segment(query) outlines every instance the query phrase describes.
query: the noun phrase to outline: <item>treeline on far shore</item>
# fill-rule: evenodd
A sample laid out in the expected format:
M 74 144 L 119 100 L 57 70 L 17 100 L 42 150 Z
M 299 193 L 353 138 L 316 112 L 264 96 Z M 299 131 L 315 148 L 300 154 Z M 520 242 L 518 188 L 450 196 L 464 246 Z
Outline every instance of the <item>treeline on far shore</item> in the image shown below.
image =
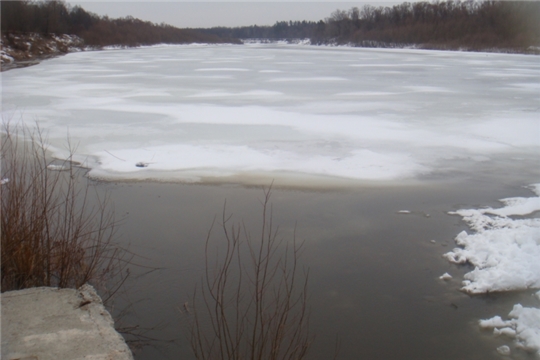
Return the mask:
M 325 19 L 318 21 L 280 21 L 271 26 L 218 27 L 202 29 L 181 29 L 164 23 L 158 24 L 129 17 L 114 19 L 89 12 L 78 6 L 72 6 L 61 0 L 22 0 L 18 1 L 0 1 L 2 41 L 10 40 L 9 34 L 36 33 L 47 36 L 53 34 L 71 34 L 83 38 L 84 46 L 99 47 L 111 45 L 124 46 L 151 45 L 161 43 L 178 44 L 198 42 L 211 43 L 240 43 L 240 39 L 261 39 L 276 40 L 309 39 L 313 45 L 327 44 L 372 47 L 396 47 L 413 46 L 419 48 L 482 51 L 489 50 L 528 53 L 540 53 L 540 1 L 457 0 L 408 2 L 390 7 L 365 5 L 361 8 L 353 7 L 348 10 L 336 10 Z
M 361 8 L 354 7 L 349 10 L 336 10 L 327 18 L 318 22 L 306 21 L 280 21 L 271 26 L 251 26 L 231 28 L 219 27 L 208 29 L 195 29 L 208 34 L 245 39 L 260 39 L 283 40 L 309 38 L 312 44 L 345 44 L 368 47 L 389 47 L 412 46 L 435 49 L 460 49 L 476 51 L 496 49 L 515 52 L 527 52 L 538 53 L 540 45 L 540 1 L 500 1 L 448 0 L 444 1 L 403 3 L 392 7 L 375 7 L 367 4 Z
M 35 33 L 47 36 L 53 34 L 67 34 L 76 35 L 83 39 L 85 46 L 100 47 L 113 45 L 122 46 L 131 46 L 150 45 L 162 43 L 179 44 L 199 42 L 200 43 L 240 43 L 239 40 L 221 36 L 216 34 L 203 33 L 190 29 L 181 29 L 165 24 L 155 24 L 151 22 L 139 20 L 130 16 L 122 18 L 114 19 L 89 12 L 78 6 L 73 7 L 63 1 L 57 0 L 39 1 L 24 0 L 20 1 L 0 1 L 1 19 L 1 33 L 9 40 L 9 34 L 30 33 Z

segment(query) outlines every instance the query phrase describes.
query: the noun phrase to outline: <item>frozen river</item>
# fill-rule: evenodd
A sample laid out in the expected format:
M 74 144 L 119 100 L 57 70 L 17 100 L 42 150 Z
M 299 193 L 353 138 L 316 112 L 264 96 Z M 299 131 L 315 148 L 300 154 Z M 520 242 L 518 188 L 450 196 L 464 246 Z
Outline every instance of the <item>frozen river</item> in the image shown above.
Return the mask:
M 47 130 L 52 148 L 61 157 L 68 135 L 78 141 L 77 159 L 92 168 L 90 176 L 112 179 L 177 179 L 183 181 L 220 181 L 268 183 L 268 179 L 281 179 L 280 184 L 300 181 L 302 187 L 317 181 L 356 180 L 409 180 L 446 170 L 450 159 L 469 162 L 488 162 L 501 155 L 537 154 L 539 146 L 539 122 L 540 64 L 535 56 L 476 53 L 312 47 L 307 46 L 246 45 L 242 46 L 176 46 L 70 54 L 31 68 L 14 70 L 3 74 L 3 110 L 36 122 Z
M 2 113 L 4 121 L 36 123 L 45 130 L 51 150 L 59 158 L 65 157 L 68 137 L 76 147 L 75 159 L 89 168 L 91 178 L 111 181 L 95 183 L 99 191 L 109 189 L 124 226 L 121 232 L 132 247 L 163 270 L 129 286 L 150 299 L 137 307 L 142 323 L 151 325 L 154 319 L 171 319 L 200 276 L 202 241 L 214 215 L 219 212 L 224 200 L 247 221 L 256 220 L 260 190 L 235 186 L 239 184 L 268 185 L 274 179 L 277 222 L 289 236 L 297 220 L 299 233 L 306 241 L 305 263 L 312 268 L 313 324 L 318 336 L 310 359 L 331 359 L 336 333 L 342 340 L 342 359 L 383 358 L 493 359 L 508 348 L 515 359 L 532 359 L 540 348 L 540 314 L 536 292 L 540 285 L 540 186 L 522 187 L 540 182 L 540 63 L 535 56 L 481 53 L 250 44 L 241 46 L 223 45 L 158 46 L 146 48 L 74 53 L 27 68 L 2 73 Z M 184 345 L 165 351 L 172 358 L 190 355 Z M 165 337 L 179 333 L 175 324 L 159 335 Z M 159 356 L 146 349 L 139 359 L 151 359 Z M 492 337 L 492 328 L 511 337 Z M 153 182 L 131 183 L 118 180 L 158 180 Z M 222 186 L 185 185 L 185 183 L 222 184 Z M 523 308 L 514 308 L 512 321 L 507 315 L 518 302 Z M 439 279 L 447 271 L 453 278 Z M 494 290 L 505 295 L 489 295 Z

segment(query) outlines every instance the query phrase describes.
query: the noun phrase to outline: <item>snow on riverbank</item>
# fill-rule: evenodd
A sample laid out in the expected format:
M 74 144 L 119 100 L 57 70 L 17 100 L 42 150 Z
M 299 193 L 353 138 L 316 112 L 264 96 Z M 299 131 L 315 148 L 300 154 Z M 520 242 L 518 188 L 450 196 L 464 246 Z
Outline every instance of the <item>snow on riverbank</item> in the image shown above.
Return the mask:
M 39 60 L 44 58 L 66 54 L 75 51 L 80 51 L 83 46 L 83 41 L 79 36 L 65 34 L 57 35 L 55 34 L 45 35 L 34 33 L 21 34 L 10 33 L 6 34 L 2 34 L 0 42 L 0 62 L 3 70 L 9 69 L 18 63 L 26 64 L 30 61 L 39 62 Z
M 535 184 L 528 187 L 538 196 L 528 198 L 516 197 L 499 200 L 506 206 L 496 209 L 491 208 L 462 210 L 450 213 L 462 216 L 464 220 L 476 233 L 470 234 L 464 231 L 457 236 L 456 241 L 460 247 L 444 255 L 449 261 L 459 264 L 470 263 L 476 268 L 465 275 L 462 290 L 474 294 L 501 291 L 523 290 L 533 288 L 540 288 L 540 218 L 521 218 L 540 210 L 540 184 Z M 481 328 L 493 328 L 496 335 L 506 335 L 516 339 L 517 346 L 540 354 L 540 309 L 525 307 L 517 303 L 509 314 L 510 320 L 505 321 L 499 316 L 480 321 Z M 498 352 L 506 353 L 506 347 Z M 540 297 L 539 291 L 536 297 Z

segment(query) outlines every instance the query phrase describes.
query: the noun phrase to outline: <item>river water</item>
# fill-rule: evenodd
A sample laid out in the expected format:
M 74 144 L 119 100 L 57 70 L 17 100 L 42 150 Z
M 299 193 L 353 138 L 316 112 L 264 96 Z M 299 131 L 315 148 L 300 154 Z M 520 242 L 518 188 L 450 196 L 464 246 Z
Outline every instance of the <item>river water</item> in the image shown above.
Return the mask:
M 332 359 L 337 336 L 340 340 L 340 359 L 493 359 L 499 356 L 495 349 L 502 344 L 511 344 L 510 340 L 479 329 L 478 320 L 509 312 L 515 303 L 535 306 L 531 291 L 475 296 L 471 297 L 459 291 L 462 275 L 471 268 L 449 264 L 441 255 L 453 248 L 455 234 L 468 229 L 459 216 L 448 215 L 447 211 L 484 206 L 498 206 L 494 199 L 510 196 L 530 196 L 529 190 L 521 188 L 521 183 L 538 177 L 537 173 L 529 173 L 519 179 L 476 175 L 458 180 L 438 180 L 410 186 L 369 186 L 353 189 L 307 191 L 275 188 L 272 197 L 274 220 L 285 239 L 290 239 L 295 225 L 298 239 L 305 240 L 305 250 L 301 258 L 302 264 L 310 269 L 309 286 L 312 332 L 315 336 L 309 359 Z M 181 312 L 183 304 L 191 299 L 195 286 L 203 276 L 204 260 L 204 241 L 214 217 L 220 218 L 224 202 L 236 221 L 243 220 L 254 230 L 260 222 L 262 189 L 231 186 L 136 183 L 99 183 L 98 188 L 110 190 L 117 215 L 124 218 L 121 230 L 123 244 L 130 244 L 130 249 L 143 257 L 145 265 L 159 267 L 157 271 L 127 283 L 128 303 L 133 303 L 132 313 L 124 323 L 159 328 L 147 334 L 158 339 L 175 339 L 174 343 L 157 343 L 136 353 L 138 359 L 172 358 L 192 359 L 187 340 L 187 319 Z M 512 358 L 525 359 L 535 357 L 519 350 Z M 454 277 L 449 283 L 437 278 L 447 271 Z M 120 299 L 119 309 L 127 304 Z M 222 238 L 215 232 L 216 242 Z M 410 210 L 408 215 L 399 210 Z

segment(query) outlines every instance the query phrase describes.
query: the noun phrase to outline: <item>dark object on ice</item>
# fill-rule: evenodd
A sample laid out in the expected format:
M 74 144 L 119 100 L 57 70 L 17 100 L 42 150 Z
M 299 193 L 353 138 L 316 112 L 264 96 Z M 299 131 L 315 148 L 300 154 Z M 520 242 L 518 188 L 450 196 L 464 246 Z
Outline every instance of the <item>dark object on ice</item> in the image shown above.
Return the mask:
M 148 167 L 148 163 L 140 162 L 139 162 L 135 164 L 137 165 L 135 166 L 140 167 Z

